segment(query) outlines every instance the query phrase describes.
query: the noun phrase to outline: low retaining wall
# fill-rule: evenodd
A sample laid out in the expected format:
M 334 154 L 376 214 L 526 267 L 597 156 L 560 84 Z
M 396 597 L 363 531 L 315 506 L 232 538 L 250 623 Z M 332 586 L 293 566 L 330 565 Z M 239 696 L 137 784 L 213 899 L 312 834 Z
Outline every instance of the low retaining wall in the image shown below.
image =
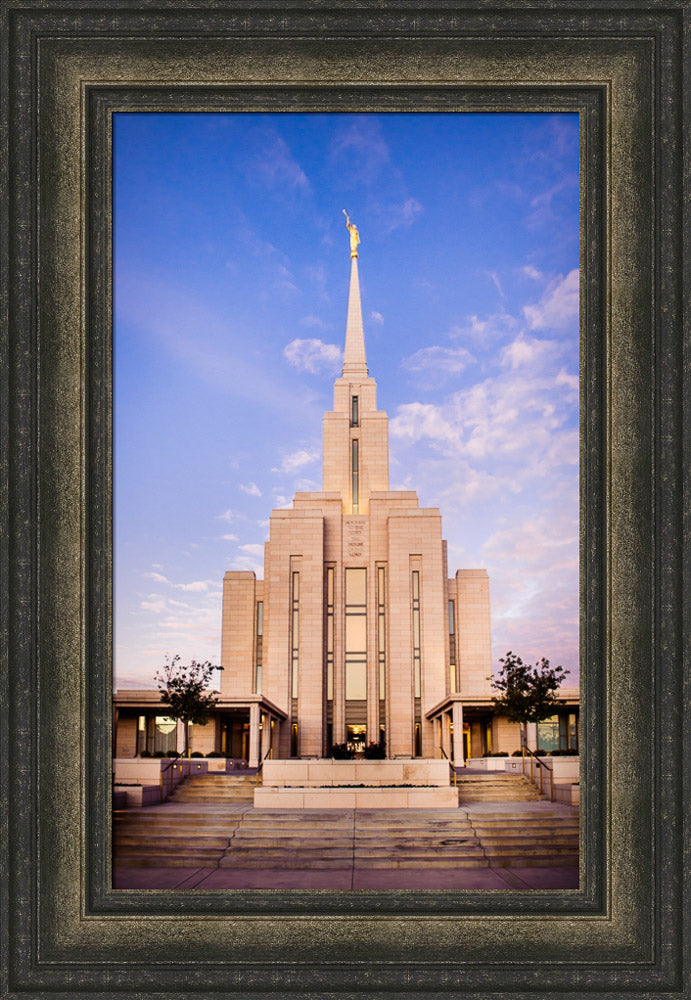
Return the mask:
M 264 787 L 298 788 L 363 785 L 372 786 L 431 786 L 442 787 L 450 785 L 450 771 L 448 763 L 444 760 L 415 759 L 342 761 L 321 759 L 308 761 L 282 760 L 266 760 L 262 772 L 262 783 Z
M 264 762 L 261 786 L 254 790 L 254 806 L 265 808 L 317 809 L 372 808 L 381 809 L 420 808 L 454 808 L 458 806 L 458 790 L 450 786 L 450 770 L 446 760 L 413 759 L 344 761 L 317 759 L 308 761 L 282 760 Z
M 554 785 L 554 797 L 555 801 L 570 805 L 578 806 L 580 802 L 579 787 L 579 783 L 571 783 L 573 784 L 559 785 Z
M 161 791 L 159 785 L 141 786 L 143 785 L 119 786 L 114 786 L 114 793 L 113 802 L 114 808 L 129 808 L 157 804 L 161 802 Z
M 347 809 L 368 808 L 373 809 L 458 808 L 458 789 L 451 787 L 420 787 L 416 788 L 388 787 L 352 788 L 340 786 L 331 788 L 257 787 L 254 793 L 254 807 L 259 808 L 313 809 Z

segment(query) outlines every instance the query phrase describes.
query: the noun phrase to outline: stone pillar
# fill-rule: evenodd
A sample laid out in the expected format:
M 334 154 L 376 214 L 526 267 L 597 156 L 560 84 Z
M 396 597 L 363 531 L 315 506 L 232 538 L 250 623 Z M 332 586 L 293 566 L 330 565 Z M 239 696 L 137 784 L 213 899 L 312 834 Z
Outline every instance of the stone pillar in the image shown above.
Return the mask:
M 259 745 L 258 749 L 259 761 L 262 762 L 267 749 L 267 738 L 268 734 L 266 731 L 267 719 L 266 714 L 260 711 L 259 716 Z
M 452 709 L 453 731 L 453 757 L 455 765 L 462 766 L 465 762 L 463 746 L 463 708 L 461 702 L 455 701 Z
M 537 724 L 528 722 L 526 729 L 526 735 L 527 747 L 534 751 L 537 750 Z
M 449 758 L 452 758 L 451 733 L 450 727 L 451 717 L 451 713 L 445 710 L 440 717 L 441 729 L 441 745 Z
M 260 742 L 259 721 L 259 704 L 253 703 L 250 707 L 249 751 L 248 760 L 249 767 L 257 767 L 259 763 Z

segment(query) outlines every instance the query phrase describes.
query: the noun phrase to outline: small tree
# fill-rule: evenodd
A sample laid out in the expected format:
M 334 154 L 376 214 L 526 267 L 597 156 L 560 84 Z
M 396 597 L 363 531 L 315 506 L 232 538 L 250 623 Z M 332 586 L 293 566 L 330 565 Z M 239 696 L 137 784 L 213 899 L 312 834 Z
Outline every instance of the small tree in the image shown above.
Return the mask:
M 188 665 L 179 664 L 181 658 L 177 653 L 171 660 L 167 657 L 163 670 L 155 675 L 162 702 L 168 705 L 170 717 L 183 721 L 185 729 L 185 753 L 189 758 L 189 724 L 206 725 L 210 713 L 218 702 L 218 698 L 207 691 L 213 670 L 218 669 L 208 661 L 201 663 L 194 660 Z
M 492 687 L 502 692 L 501 696 L 493 699 L 496 706 L 512 720 L 521 723 L 523 727 L 522 747 L 526 745 L 527 722 L 539 722 L 553 714 L 554 710 L 561 702 L 555 693 L 569 672 L 560 666 L 551 667 L 549 661 L 543 657 L 534 666 L 523 663 L 522 659 L 509 651 L 504 658 L 500 658 L 501 670 L 497 678 L 492 681 Z

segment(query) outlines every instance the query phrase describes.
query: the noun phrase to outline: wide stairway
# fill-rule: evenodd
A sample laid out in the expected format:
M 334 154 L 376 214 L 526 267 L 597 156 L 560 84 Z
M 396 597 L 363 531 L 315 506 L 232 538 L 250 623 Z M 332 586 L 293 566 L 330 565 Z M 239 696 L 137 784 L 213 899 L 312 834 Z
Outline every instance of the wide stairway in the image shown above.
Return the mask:
M 216 802 L 221 803 L 252 802 L 256 780 L 255 775 L 211 774 L 189 776 L 168 798 L 168 802 L 200 802 L 209 803 Z
M 488 866 L 481 846 L 466 816 L 457 810 L 367 810 L 289 811 L 255 810 L 239 824 L 219 867 L 246 868 L 338 868 L 352 867 L 372 869 L 440 867 L 467 868 Z
M 518 804 L 499 809 L 473 808 L 426 810 L 256 810 L 246 804 L 214 802 L 199 806 L 190 801 L 140 809 L 115 811 L 115 865 L 257 869 L 417 869 L 426 868 L 447 869 L 525 866 L 571 866 L 578 864 L 578 812 L 555 809 L 529 813 Z
M 473 802 L 508 802 L 533 801 L 546 798 L 526 775 L 502 772 L 458 771 L 456 782 L 459 792 L 459 801 L 460 805 Z

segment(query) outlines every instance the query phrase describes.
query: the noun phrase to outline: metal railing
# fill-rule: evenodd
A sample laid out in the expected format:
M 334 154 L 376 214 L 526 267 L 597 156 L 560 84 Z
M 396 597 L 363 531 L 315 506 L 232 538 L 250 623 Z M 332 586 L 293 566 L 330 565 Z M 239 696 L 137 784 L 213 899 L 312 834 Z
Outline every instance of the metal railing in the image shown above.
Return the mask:
M 165 767 L 161 766 L 160 779 L 161 801 L 163 802 L 172 793 L 174 786 L 173 784 L 174 772 L 179 765 L 180 769 L 180 779 L 179 784 L 185 779 L 182 770 L 182 762 L 184 758 L 182 752 L 179 753 L 167 763 Z M 168 784 L 167 790 L 164 790 L 164 783 Z M 164 781 L 164 775 L 168 775 L 165 783 Z M 188 761 L 188 775 L 189 773 L 189 759 Z
M 255 783 L 258 786 L 260 782 L 261 773 L 263 768 L 264 763 L 267 758 L 271 758 L 273 754 L 273 747 L 269 747 L 266 753 L 262 759 L 259 763 L 256 774 L 256 779 Z
M 440 753 L 447 761 L 449 765 L 451 774 L 453 778 L 453 783 L 454 787 L 457 787 L 457 775 L 454 763 L 452 761 L 442 746 L 439 746 Z
M 554 782 L 553 767 L 544 760 L 539 757 L 537 753 L 533 751 L 524 745 L 524 752 L 530 756 L 530 779 L 543 794 L 543 771 L 547 771 L 549 775 L 549 793 L 550 801 L 554 801 Z M 537 770 L 539 773 L 539 787 L 535 774 L 535 765 L 537 765 Z

